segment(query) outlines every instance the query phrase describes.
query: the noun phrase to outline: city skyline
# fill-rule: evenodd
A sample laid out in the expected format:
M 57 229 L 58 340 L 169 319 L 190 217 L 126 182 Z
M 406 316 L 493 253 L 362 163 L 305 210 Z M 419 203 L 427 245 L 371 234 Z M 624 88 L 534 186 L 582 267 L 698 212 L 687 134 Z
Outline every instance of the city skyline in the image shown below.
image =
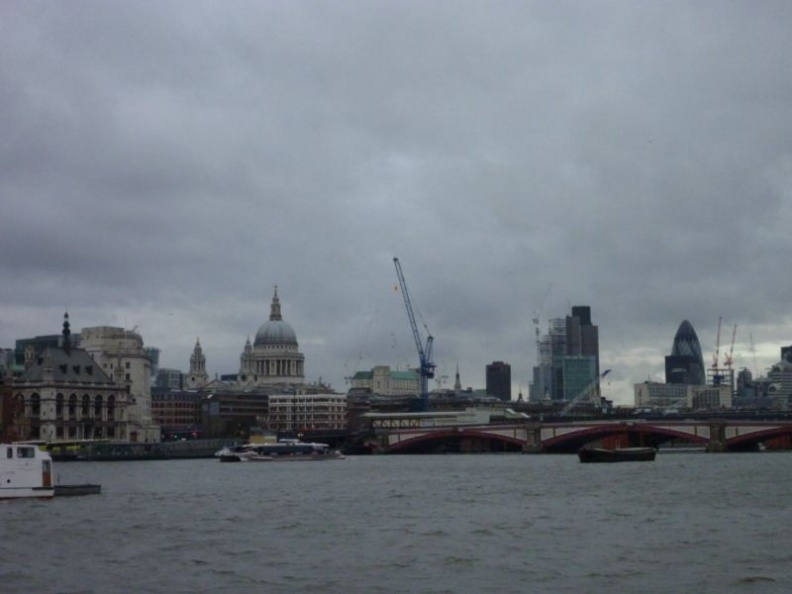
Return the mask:
M 161 366 L 185 369 L 198 337 L 211 374 L 236 371 L 246 339 L 267 319 L 273 286 L 278 284 L 284 316 L 298 334 L 307 383 L 321 379 L 345 391 L 345 377 L 378 364 L 414 368 L 419 362 L 391 259 L 400 258 L 418 319 L 432 332 L 437 375 L 453 378 L 458 364 L 463 386 L 484 387 L 486 364 L 502 360 L 511 366 L 512 395 L 526 395 L 536 357 L 535 330 L 582 302 L 596 311 L 602 368 L 612 369 L 601 393 L 618 404 L 632 403 L 633 383 L 664 380 L 664 363 L 681 320 L 694 324 L 706 363 L 714 352 L 719 317 L 722 347 L 737 324 L 733 368 L 748 367 L 761 374 L 779 359 L 780 348 L 792 344 L 791 279 L 775 271 L 792 246 L 792 84 L 787 77 L 792 7 L 789 3 L 531 3 L 494 6 L 462 2 L 254 3 L 140 3 L 113 5 L 82 0 L 68 6 L 8 2 L 0 6 L 0 123 L 0 188 L 3 231 L 0 235 L 0 346 L 11 347 L 16 338 L 57 333 L 65 309 L 77 328 L 106 325 L 134 329 L 162 352 Z
M 208 372 L 207 377 L 208 382 L 223 375 L 235 375 L 239 372 L 239 368 L 231 369 L 214 369 L 210 363 L 203 354 L 203 347 L 200 343 L 200 338 L 196 339 L 186 365 L 167 365 L 161 363 L 163 354 L 159 346 L 148 343 L 138 328 L 127 330 L 138 333 L 143 341 L 146 348 L 152 348 L 158 350 L 157 359 L 161 362 L 157 365 L 157 369 L 177 370 L 185 377 L 185 386 L 189 388 L 188 377 L 197 348 L 203 360 L 200 365 Z M 664 358 L 665 371 L 666 375 L 668 371 L 668 360 L 679 350 L 681 341 L 698 343 L 696 333 L 691 323 L 687 320 L 682 320 L 673 339 L 673 343 Z M 486 376 L 491 367 L 501 365 L 511 368 L 510 363 L 493 360 L 484 364 L 485 372 L 484 384 L 480 385 L 470 384 L 463 382 L 462 389 L 472 388 L 478 390 L 483 390 L 487 383 Z M 430 383 L 429 390 L 440 390 L 453 387 L 450 382 L 454 377 L 443 374 L 440 381 L 434 380 Z M 528 390 L 523 391 L 521 384 L 512 382 L 512 400 L 517 400 L 520 395 L 527 401 L 531 397 Z M 60 335 L 53 333 L 35 335 L 20 337 L 15 340 L 29 341 L 33 339 L 59 339 Z M 605 398 L 614 399 L 614 394 L 607 389 L 610 384 L 610 378 L 601 382 L 601 393 Z M 585 311 L 584 315 L 589 316 L 587 323 L 591 323 L 591 315 L 589 306 L 573 306 L 572 311 L 573 315 L 580 315 L 581 310 Z M 739 366 L 734 365 L 735 372 L 744 368 L 750 370 L 754 377 L 766 377 L 766 372 L 771 365 L 764 369 L 757 375 L 749 365 Z M 333 389 L 340 392 L 345 392 L 351 386 L 349 381 L 344 382 L 343 386 L 334 385 L 324 377 L 323 383 L 332 385 Z M 397 365 L 393 366 L 394 371 L 401 370 L 412 370 L 417 371 L 414 363 L 405 362 L 404 366 Z M 782 359 L 781 353 L 792 347 L 786 346 L 779 346 L 778 355 L 772 362 L 773 365 Z M 551 318 L 547 324 L 568 324 L 568 319 L 560 318 Z M 616 397 L 615 405 L 633 405 L 632 399 L 625 396 L 623 402 Z M 666 383 L 667 377 L 661 377 L 657 376 L 650 378 L 646 381 Z M 730 345 L 722 342 L 720 348 L 723 357 Z M 380 361 L 372 365 L 389 365 L 389 363 Z M 305 383 L 314 383 L 318 380 L 307 378 Z M 368 371 L 367 369 L 359 368 L 355 372 Z M 11 347 L 0 347 L 4 349 L 15 350 Z M 709 365 L 705 364 L 703 368 L 707 369 L 711 364 L 711 360 Z M 80 336 L 79 332 L 74 336 L 79 340 Z M 549 334 L 541 337 L 545 339 L 549 339 Z M 608 376 L 612 370 L 608 368 L 607 372 Z M 595 335 L 598 326 L 594 325 Z M 78 329 L 87 327 L 77 325 Z M 459 373 L 459 369 L 456 369 L 455 376 Z M 153 365 L 158 363 L 152 360 Z M 163 360 L 169 360 L 166 356 Z M 638 380 L 635 384 L 642 382 Z M 549 333 L 552 328 L 548 328 Z M 537 401 L 542 399 L 537 397 Z M 700 348 L 697 343 L 696 347 Z

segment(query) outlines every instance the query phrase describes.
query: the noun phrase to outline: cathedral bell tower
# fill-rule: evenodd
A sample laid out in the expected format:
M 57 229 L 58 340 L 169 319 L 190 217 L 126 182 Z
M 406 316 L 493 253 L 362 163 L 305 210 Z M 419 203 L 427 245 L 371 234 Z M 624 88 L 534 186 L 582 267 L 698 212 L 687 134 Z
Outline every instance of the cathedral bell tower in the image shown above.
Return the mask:
M 206 359 L 202 351 L 199 338 L 197 340 L 193 352 L 190 358 L 190 369 L 185 382 L 188 389 L 195 389 L 205 387 L 209 379 L 206 370 Z

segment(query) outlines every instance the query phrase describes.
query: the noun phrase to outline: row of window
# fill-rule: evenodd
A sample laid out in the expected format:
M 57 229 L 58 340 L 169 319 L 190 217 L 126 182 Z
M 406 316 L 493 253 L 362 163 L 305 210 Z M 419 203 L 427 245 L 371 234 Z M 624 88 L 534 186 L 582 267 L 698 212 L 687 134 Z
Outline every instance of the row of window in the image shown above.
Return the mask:
M 302 411 L 323 410 L 337 412 L 344 412 L 347 408 L 344 406 L 286 406 L 280 405 L 274 406 L 270 403 L 269 409 L 272 411 L 279 411 L 283 410 L 304 412 Z
M 70 395 L 68 400 L 61 394 L 57 394 L 55 400 L 55 414 L 56 418 L 63 418 L 65 408 L 69 418 L 75 418 L 77 413 L 78 405 L 81 417 L 86 417 L 91 416 L 92 411 L 94 416 L 101 417 L 103 409 L 106 409 L 108 418 L 114 418 L 116 406 L 115 396 L 111 395 L 105 400 L 101 395 L 97 395 L 92 401 L 90 396 L 86 394 L 80 399 L 74 394 Z M 38 418 L 41 414 L 41 398 L 39 394 L 32 394 L 28 402 L 30 406 L 30 415 Z M 19 394 L 16 399 L 18 405 L 24 406 L 26 403 L 23 395 Z

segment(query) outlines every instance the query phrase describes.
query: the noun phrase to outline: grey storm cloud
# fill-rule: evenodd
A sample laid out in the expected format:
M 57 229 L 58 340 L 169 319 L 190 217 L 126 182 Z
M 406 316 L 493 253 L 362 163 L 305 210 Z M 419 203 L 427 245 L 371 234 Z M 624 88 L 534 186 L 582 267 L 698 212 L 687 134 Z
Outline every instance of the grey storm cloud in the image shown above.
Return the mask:
M 589 304 L 600 331 L 603 366 L 613 369 L 609 396 L 629 404 L 632 384 L 659 376 L 678 324 L 691 319 L 706 351 L 714 348 L 717 320 L 740 325 L 734 357 L 739 366 L 768 366 L 792 339 L 788 302 L 792 282 L 782 269 L 792 243 L 792 78 L 792 8 L 787 2 L 524 2 L 153 2 L 115 3 L 79 1 L 57 4 L 11 1 L 0 6 L 0 253 L 0 342 L 11 347 L 16 338 L 56 332 L 66 306 L 76 327 L 106 324 L 138 326 L 147 344 L 161 348 L 163 366 L 185 368 L 198 335 L 213 373 L 234 373 L 246 338 L 267 318 L 273 286 L 278 284 L 285 317 L 297 332 L 310 381 L 321 378 L 344 390 L 344 377 L 374 365 L 413 366 L 418 363 L 391 258 L 400 257 L 413 298 L 435 339 L 435 356 L 443 376 L 459 367 L 464 385 L 483 386 L 484 365 L 498 359 L 511 363 L 516 390 L 526 391 L 536 354 L 533 318 L 563 317 L 572 305 Z

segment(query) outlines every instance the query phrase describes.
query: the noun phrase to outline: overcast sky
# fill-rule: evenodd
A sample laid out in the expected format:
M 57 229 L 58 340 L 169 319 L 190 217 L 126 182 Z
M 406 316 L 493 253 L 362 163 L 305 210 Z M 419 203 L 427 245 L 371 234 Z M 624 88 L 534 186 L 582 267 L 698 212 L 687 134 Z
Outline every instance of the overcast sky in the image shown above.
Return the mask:
M 792 275 L 785 269 L 792 252 L 792 5 L 787 1 L 364 2 L 198 2 L 19 2 L 0 3 L 0 347 L 13 347 L 15 339 L 59 332 L 67 307 L 74 331 L 99 324 L 137 328 L 147 345 L 161 348 L 161 366 L 186 369 L 199 336 L 211 375 L 237 372 L 243 345 L 267 319 L 274 286 L 278 286 L 284 319 L 296 330 L 309 381 L 323 380 L 345 392 L 345 377 L 382 363 L 404 370 L 419 361 L 392 260 L 399 257 L 417 313 L 435 337 L 435 361 L 449 388 L 458 364 L 464 386 L 484 387 L 485 365 L 497 359 L 511 363 L 514 391 L 526 393 L 536 355 L 533 316 L 544 334 L 549 318 L 564 317 L 573 305 L 589 305 L 600 333 L 601 367 L 613 369 L 603 393 L 620 404 L 633 403 L 633 383 L 664 379 L 663 365 L 679 323 L 688 318 L 697 331 L 708 365 L 715 349 L 718 318 L 722 315 L 721 354 L 727 349 L 736 323 L 735 365 L 761 371 L 779 359 L 779 348 L 792 343 Z

